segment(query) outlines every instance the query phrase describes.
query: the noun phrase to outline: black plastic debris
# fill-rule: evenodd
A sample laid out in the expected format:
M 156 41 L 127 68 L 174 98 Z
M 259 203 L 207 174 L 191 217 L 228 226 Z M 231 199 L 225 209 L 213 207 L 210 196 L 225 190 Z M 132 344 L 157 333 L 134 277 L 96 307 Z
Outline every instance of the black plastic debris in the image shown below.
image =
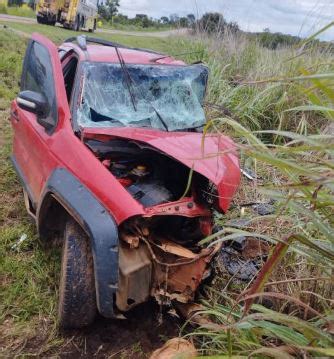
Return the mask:
M 219 266 L 225 268 L 229 274 L 235 278 L 245 281 L 251 280 L 259 271 L 267 258 L 269 249 L 269 245 L 264 241 L 252 238 L 247 238 L 242 236 L 234 240 L 225 242 L 223 247 L 220 252 L 218 258 Z M 259 249 L 256 248 L 256 243 L 259 243 Z M 249 244 L 251 240 L 253 244 Z
M 252 207 L 259 215 L 263 216 L 273 214 L 275 211 L 275 209 L 273 205 L 269 203 L 258 203 L 260 204 L 256 204 Z

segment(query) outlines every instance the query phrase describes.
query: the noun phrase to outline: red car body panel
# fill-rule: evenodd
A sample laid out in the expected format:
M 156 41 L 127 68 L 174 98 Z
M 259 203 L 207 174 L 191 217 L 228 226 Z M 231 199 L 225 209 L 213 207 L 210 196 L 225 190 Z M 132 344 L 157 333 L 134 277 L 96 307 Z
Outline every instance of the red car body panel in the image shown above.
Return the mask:
M 142 51 L 141 52 L 134 50 L 129 49 L 119 48 L 119 51 L 124 58 L 126 59 L 126 63 L 131 64 L 159 65 L 163 64 L 168 65 L 185 65 L 184 61 L 177 60 L 172 57 L 167 55 L 163 56 L 160 54 Z M 115 48 L 111 47 L 105 47 L 97 45 L 89 45 L 85 55 L 82 51 L 77 45 L 73 44 L 65 44 L 60 47 L 63 49 L 77 49 L 81 55 L 79 60 L 83 61 L 87 60 L 87 55 L 90 62 L 97 62 L 118 63 L 119 61 Z

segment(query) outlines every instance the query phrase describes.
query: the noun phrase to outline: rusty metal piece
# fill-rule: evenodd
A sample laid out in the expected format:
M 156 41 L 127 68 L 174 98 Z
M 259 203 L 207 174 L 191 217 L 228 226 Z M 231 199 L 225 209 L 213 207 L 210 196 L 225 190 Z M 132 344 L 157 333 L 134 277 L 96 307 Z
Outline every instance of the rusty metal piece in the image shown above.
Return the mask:
M 158 261 L 155 266 L 152 291 L 152 295 L 156 298 L 158 302 L 163 304 L 175 300 L 182 303 L 193 302 L 195 293 L 203 279 L 207 276 L 208 264 L 217 251 L 222 247 L 219 243 L 217 246 L 204 249 L 193 258 L 187 261 L 184 257 L 173 254 L 167 254 L 159 248 L 156 249 L 155 254 L 157 257 Z
M 171 241 L 165 240 L 167 239 L 161 239 L 159 244 L 156 244 L 156 246 L 163 250 L 165 252 L 180 256 L 181 257 L 192 259 L 196 257 L 196 254 L 194 253 L 190 250 L 178 244 Z
M 124 226 L 120 232 L 121 243 L 120 252 L 120 278 L 116 304 L 119 309 L 124 311 L 146 300 L 150 294 L 161 304 L 169 304 L 175 300 L 182 303 L 194 302 L 195 293 L 203 279 L 207 277 L 210 272 L 209 264 L 213 257 L 221 247 L 221 242 L 215 246 L 202 249 L 198 248 L 196 252 L 175 242 L 168 237 L 168 232 L 164 237 L 155 229 L 156 223 L 147 220 L 143 221 L 138 217 Z

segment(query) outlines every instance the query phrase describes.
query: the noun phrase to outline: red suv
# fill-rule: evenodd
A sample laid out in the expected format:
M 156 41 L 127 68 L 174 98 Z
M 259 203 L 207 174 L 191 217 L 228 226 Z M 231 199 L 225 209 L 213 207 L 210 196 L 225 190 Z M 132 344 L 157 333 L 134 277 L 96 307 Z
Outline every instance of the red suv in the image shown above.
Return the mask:
M 202 105 L 205 94 L 208 76 L 208 69 L 201 64 L 188 65 L 169 56 L 151 51 L 127 47 L 103 40 L 81 37 L 68 39 L 58 49 L 49 39 L 34 33 L 28 45 L 23 67 L 20 93 L 11 105 L 11 120 L 14 131 L 12 162 L 23 185 L 25 202 L 30 215 L 35 219 L 40 237 L 45 242 L 61 237 L 63 241 L 61 275 L 59 291 L 59 322 L 62 327 L 79 327 L 91 324 L 98 310 L 104 317 L 114 317 L 153 297 L 162 305 L 193 302 L 201 281 L 209 275 L 211 261 L 220 246 L 200 247 L 198 242 L 213 232 L 213 211 L 227 211 L 240 180 L 240 170 L 234 144 L 228 137 L 209 134 L 203 137 L 202 130 L 206 121 Z

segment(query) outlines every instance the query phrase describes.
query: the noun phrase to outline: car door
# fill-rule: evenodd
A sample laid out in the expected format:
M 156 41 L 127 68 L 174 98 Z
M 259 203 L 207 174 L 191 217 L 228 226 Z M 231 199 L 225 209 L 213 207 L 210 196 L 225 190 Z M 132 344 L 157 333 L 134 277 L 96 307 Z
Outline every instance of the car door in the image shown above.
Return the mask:
M 21 81 L 21 91 L 12 104 L 11 113 L 11 120 L 14 132 L 13 145 L 13 162 L 23 182 L 33 204 L 38 202 L 45 182 L 53 168 L 57 166 L 58 162 L 51 150 L 56 135 L 66 123 L 70 121 L 70 112 L 66 97 L 61 65 L 57 48 L 50 40 L 38 34 L 33 34 L 27 48 L 23 66 Z M 27 93 L 44 99 L 46 107 L 42 114 L 36 114 L 24 104 L 32 105 L 22 96 Z

